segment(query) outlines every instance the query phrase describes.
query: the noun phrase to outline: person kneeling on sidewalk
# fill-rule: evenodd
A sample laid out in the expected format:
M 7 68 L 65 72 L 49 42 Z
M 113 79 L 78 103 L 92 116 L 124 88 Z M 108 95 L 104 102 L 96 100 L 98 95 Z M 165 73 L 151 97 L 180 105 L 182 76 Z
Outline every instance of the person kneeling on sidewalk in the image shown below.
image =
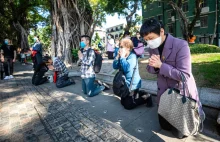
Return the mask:
M 90 97 L 96 96 L 97 95 L 105 89 L 105 87 L 104 86 L 100 86 L 94 83 L 95 79 L 94 63 L 95 61 L 96 56 L 95 55 L 95 51 L 93 50 L 88 50 L 92 47 L 90 47 L 91 39 L 89 36 L 85 35 L 83 36 L 81 36 L 81 41 L 80 45 L 83 50 L 83 52 L 79 51 L 78 54 L 78 56 L 81 61 L 81 69 L 82 87 L 83 93 Z M 89 52 L 88 55 L 87 57 L 87 52 Z
M 65 63 L 64 65 L 63 61 L 61 61 L 59 57 L 54 57 L 52 61 L 52 59 L 49 59 L 49 61 L 51 65 L 49 66 L 48 66 L 50 70 L 53 70 L 57 72 L 57 78 L 58 76 L 56 83 L 56 87 L 58 88 L 62 88 L 68 86 L 72 84 L 75 84 L 74 80 L 70 79 L 68 76 L 69 73 L 67 69 Z
M 152 100 L 151 95 L 148 94 L 144 91 L 139 91 L 139 88 L 141 88 L 141 78 L 139 74 L 138 64 L 138 60 L 137 56 L 133 51 L 133 44 L 131 40 L 129 39 L 122 39 L 121 43 L 120 44 L 120 48 L 118 54 L 113 63 L 113 68 L 115 69 L 119 69 L 119 73 L 121 71 L 123 74 L 123 76 L 117 76 L 118 73 L 117 73 L 113 82 L 113 87 L 114 93 L 119 92 L 120 93 L 115 95 L 121 95 L 121 103 L 124 107 L 124 108 L 129 110 L 143 104 L 147 104 L 147 108 L 152 106 Z M 120 77 L 126 85 L 120 84 Z M 114 85 L 115 80 L 116 81 L 116 85 Z
M 43 56 L 42 62 L 39 64 L 37 64 L 35 69 L 34 74 L 32 78 L 32 84 L 38 86 L 36 85 L 40 85 L 48 81 L 47 77 L 43 75 L 45 75 L 45 74 L 48 70 L 48 69 L 47 65 L 51 64 L 49 62 L 50 57 L 46 56 L 44 58 Z

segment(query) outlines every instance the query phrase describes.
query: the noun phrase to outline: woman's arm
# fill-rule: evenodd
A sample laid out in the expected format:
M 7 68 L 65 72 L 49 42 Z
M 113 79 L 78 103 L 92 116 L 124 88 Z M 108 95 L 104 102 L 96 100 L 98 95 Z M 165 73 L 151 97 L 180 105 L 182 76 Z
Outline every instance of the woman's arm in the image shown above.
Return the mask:
M 179 48 L 181 49 L 177 52 L 176 59 L 176 67 L 174 67 L 166 63 L 162 63 L 159 74 L 160 74 L 166 77 L 179 81 L 181 81 L 181 72 L 183 73 L 186 79 L 186 80 L 190 77 L 191 71 L 191 61 L 190 50 L 188 45 L 187 43 L 182 47 Z

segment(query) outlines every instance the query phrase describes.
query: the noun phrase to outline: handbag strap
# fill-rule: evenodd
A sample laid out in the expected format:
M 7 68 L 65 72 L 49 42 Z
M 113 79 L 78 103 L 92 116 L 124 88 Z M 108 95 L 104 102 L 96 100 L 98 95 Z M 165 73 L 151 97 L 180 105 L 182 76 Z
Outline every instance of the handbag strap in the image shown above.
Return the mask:
M 136 57 L 136 64 L 134 68 L 133 75 L 132 73 L 132 78 L 129 89 L 129 92 L 131 92 L 133 80 L 134 80 L 134 75 L 136 71 L 138 62 L 138 59 Z
M 186 95 L 185 91 L 186 92 L 187 90 L 188 96 L 188 97 L 192 98 L 192 97 L 189 91 L 188 86 L 186 82 L 186 79 L 182 71 L 181 74 L 181 81 L 183 85 L 183 92 L 185 97 Z

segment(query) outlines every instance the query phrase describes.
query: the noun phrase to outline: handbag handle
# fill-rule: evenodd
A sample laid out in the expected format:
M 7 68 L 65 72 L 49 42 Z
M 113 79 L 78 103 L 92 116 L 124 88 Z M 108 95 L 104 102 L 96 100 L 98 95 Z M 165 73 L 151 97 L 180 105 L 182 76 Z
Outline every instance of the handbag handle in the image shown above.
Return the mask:
M 136 64 L 134 68 L 133 75 L 132 73 L 132 78 L 129 89 L 129 92 L 131 92 L 132 86 L 133 81 L 135 72 L 137 67 L 138 61 L 137 57 L 136 60 Z
M 186 96 L 185 92 L 187 91 L 188 95 L 188 97 L 192 98 L 192 97 L 189 91 L 188 86 L 186 82 L 186 79 L 182 71 L 181 74 L 181 81 L 183 85 L 183 89 L 184 93 L 183 91 L 184 95 L 185 96 Z

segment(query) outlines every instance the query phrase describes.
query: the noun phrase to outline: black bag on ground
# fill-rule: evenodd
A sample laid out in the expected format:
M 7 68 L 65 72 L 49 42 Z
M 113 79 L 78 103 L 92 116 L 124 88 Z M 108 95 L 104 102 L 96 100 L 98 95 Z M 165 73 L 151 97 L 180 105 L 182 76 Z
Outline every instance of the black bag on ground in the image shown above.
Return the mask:
M 102 65 L 102 61 L 103 59 L 100 53 L 98 53 L 92 49 L 90 47 L 87 52 L 87 57 L 88 57 L 91 50 L 93 50 L 95 53 L 95 58 L 94 65 L 94 69 L 95 73 L 99 73 L 101 69 Z

